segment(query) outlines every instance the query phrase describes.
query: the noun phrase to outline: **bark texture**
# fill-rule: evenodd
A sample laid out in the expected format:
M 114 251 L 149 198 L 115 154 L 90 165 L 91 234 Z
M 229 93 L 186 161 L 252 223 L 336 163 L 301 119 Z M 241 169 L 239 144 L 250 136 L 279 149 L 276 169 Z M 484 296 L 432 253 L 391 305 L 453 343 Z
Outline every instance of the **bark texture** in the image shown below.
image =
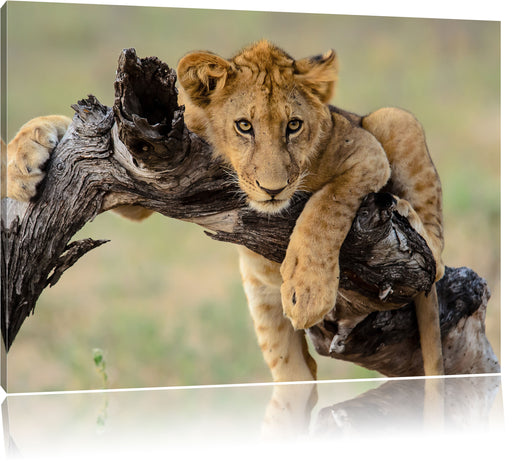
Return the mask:
M 132 48 L 123 51 L 119 59 L 113 108 L 104 107 L 92 95 L 72 106 L 77 111 L 67 133 L 52 155 L 39 197 L 28 205 L 4 198 L 2 217 L 2 334 L 6 347 L 10 348 L 25 318 L 34 311 L 37 299 L 46 286 L 55 284 L 65 270 L 87 252 L 105 242 L 88 239 L 70 243 L 72 236 L 99 213 L 119 206 L 138 205 L 173 218 L 194 222 L 204 227 L 211 238 L 245 246 L 273 261 L 282 262 L 296 220 L 308 199 L 308 195 L 299 195 L 284 215 L 270 217 L 259 214 L 246 206 L 227 167 L 212 156 L 210 146 L 186 128 L 183 118 L 183 107 L 177 106 L 176 73 L 156 58 L 139 59 Z M 423 373 L 415 315 L 410 301 L 414 295 L 430 288 L 436 265 L 425 242 L 395 210 L 395 200 L 387 194 L 380 193 L 367 196 L 361 207 L 340 253 L 340 289 L 336 307 L 322 323 L 307 331 L 318 353 L 355 362 L 389 376 L 416 375 Z M 485 336 L 485 310 L 489 293 L 485 281 L 469 269 L 447 269 L 445 278 L 438 283 L 446 370 L 448 374 L 471 372 L 497 372 L 500 366 Z M 366 316 L 348 335 L 343 354 L 330 352 L 330 345 L 342 322 L 360 315 Z

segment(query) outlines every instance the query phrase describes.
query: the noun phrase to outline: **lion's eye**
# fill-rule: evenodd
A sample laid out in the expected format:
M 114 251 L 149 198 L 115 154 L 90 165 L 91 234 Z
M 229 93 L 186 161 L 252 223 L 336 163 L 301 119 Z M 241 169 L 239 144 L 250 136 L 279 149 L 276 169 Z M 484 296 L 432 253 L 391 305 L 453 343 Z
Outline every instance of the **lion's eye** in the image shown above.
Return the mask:
M 293 119 L 289 121 L 287 127 L 287 134 L 293 134 L 298 132 L 301 128 L 303 123 L 301 120 L 297 119 Z
M 252 125 L 249 121 L 245 119 L 242 119 L 235 122 L 235 124 L 237 129 L 240 133 L 245 134 L 250 133 L 252 129 Z

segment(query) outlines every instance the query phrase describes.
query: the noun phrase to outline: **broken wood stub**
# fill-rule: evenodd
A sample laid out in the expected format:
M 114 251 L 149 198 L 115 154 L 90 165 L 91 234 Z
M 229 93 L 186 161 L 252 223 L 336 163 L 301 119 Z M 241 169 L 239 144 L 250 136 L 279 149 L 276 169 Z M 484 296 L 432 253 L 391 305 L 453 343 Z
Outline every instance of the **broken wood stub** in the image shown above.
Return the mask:
M 139 59 L 133 49 L 127 49 L 120 55 L 115 83 L 115 97 L 114 110 L 117 120 L 122 122 L 119 127 L 119 138 L 139 164 L 140 167 L 146 167 L 155 170 L 168 169 L 171 158 L 173 164 L 178 164 L 187 154 L 189 150 L 189 139 L 182 136 L 185 128 L 183 117 L 184 108 L 178 107 L 175 72 L 156 58 L 149 58 Z M 151 80 L 151 86 L 146 85 Z

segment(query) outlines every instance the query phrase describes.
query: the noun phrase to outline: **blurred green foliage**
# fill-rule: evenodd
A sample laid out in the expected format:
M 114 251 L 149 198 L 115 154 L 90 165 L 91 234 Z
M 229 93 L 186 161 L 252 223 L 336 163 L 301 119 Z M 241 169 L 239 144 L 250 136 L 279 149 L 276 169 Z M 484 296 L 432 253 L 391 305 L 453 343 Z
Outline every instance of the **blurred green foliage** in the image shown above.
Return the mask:
M 488 280 L 493 295 L 488 307 L 487 332 L 495 350 L 499 355 L 500 229 L 500 23 L 494 22 L 370 17 L 66 4 L 11 2 L 7 3 L 8 135 L 10 139 L 25 121 L 40 114 L 61 113 L 71 115 L 70 105 L 91 93 L 104 104 L 112 105 L 116 62 L 122 48 L 135 47 L 139 56 L 156 56 L 173 66 L 186 51 L 206 48 L 227 57 L 250 42 L 266 37 L 298 58 L 335 48 L 341 60 L 340 78 L 334 104 L 362 115 L 382 106 L 400 106 L 413 112 L 425 127 L 430 149 L 444 185 L 446 250 L 445 261 L 450 266 L 470 266 Z M 112 214 L 102 214 L 80 232 L 80 237 L 107 238 L 113 241 L 81 259 L 54 288 L 45 291 L 32 317 L 26 321 L 9 354 L 9 392 L 102 388 L 102 381 L 91 362 L 90 351 L 99 347 L 108 359 L 109 387 L 131 387 L 267 381 L 271 378 L 259 351 L 237 271 L 235 247 L 211 241 L 195 226 L 154 215 L 143 223 L 131 223 Z M 374 377 L 378 374 L 338 361 L 318 357 L 320 379 Z

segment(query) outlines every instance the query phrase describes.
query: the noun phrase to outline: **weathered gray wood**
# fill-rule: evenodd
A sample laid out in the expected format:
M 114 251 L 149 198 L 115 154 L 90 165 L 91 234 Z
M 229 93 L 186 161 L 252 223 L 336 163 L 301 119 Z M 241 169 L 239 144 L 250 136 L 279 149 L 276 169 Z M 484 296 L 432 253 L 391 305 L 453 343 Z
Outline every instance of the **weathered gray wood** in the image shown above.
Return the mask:
M 345 350 L 341 354 L 330 351 L 330 346 L 338 330 L 339 317 L 336 310 L 344 310 L 340 303 L 326 318 L 323 322 L 309 329 L 308 333 L 317 351 L 322 355 L 353 362 L 388 376 L 414 376 L 423 375 L 423 366 L 414 306 L 411 302 L 401 309 L 371 313 L 352 330 L 345 342 Z M 485 280 L 468 268 L 453 268 L 447 267 L 445 276 L 437 283 L 445 373 L 446 375 L 500 372 L 500 365 L 485 335 L 485 317 L 487 302 L 490 294 Z
M 228 168 L 212 157 L 210 147 L 185 127 L 182 108 L 177 103 L 174 72 L 156 58 L 139 59 L 133 50 L 124 50 L 120 57 L 115 85 L 116 96 L 113 109 L 103 106 L 92 96 L 73 106 L 76 114 L 66 135 L 52 155 L 44 185 L 37 200 L 25 207 L 6 198 L 3 204 L 9 211 L 2 221 L 2 333 L 6 346 L 10 347 L 25 318 L 33 311 L 38 297 L 47 285 L 56 283 L 63 271 L 76 262 L 81 255 L 104 242 L 87 240 L 69 244 L 70 239 L 85 223 L 104 211 L 123 205 L 139 205 L 170 217 L 194 222 L 208 229 L 211 237 L 245 246 L 277 262 L 282 261 L 295 222 L 309 196 L 299 195 L 285 215 L 270 217 L 261 215 L 246 206 Z M 324 322 L 307 331 L 319 353 L 353 361 L 388 375 L 414 375 L 422 372 L 421 357 L 417 351 L 417 331 L 411 306 L 405 306 L 417 292 L 426 290 L 432 282 L 436 266 L 424 242 L 394 210 L 394 200 L 386 194 L 370 195 L 363 204 L 340 254 L 340 289 L 337 305 Z M 458 320 L 444 334 L 459 339 L 478 337 L 486 342 L 483 322 L 487 297 L 486 291 L 476 294 L 471 306 L 479 305 L 481 323 L 468 323 L 475 309 L 453 310 L 447 300 L 449 318 Z M 339 322 L 363 314 L 371 314 L 349 334 L 344 355 L 333 355 L 328 349 Z M 473 341 L 446 352 L 451 373 L 460 372 L 460 350 L 480 348 Z M 398 350 L 407 350 L 412 358 L 402 363 L 389 359 Z M 497 363 L 476 368 L 482 372 L 496 371 Z M 481 281 L 475 274 L 462 280 L 462 287 L 470 280 Z M 458 302 L 465 294 L 463 289 L 456 297 Z M 493 356 L 492 349 L 485 354 Z
M 87 113 L 87 125 L 80 112 L 64 141 L 50 161 L 47 176 L 38 201 L 20 205 L 10 199 L 3 199 L 2 208 L 8 212 L 2 214 L 1 236 L 2 240 L 2 335 L 8 350 L 26 317 L 33 312 L 38 297 L 47 285 L 56 282 L 64 270 L 72 264 L 83 254 L 101 243 L 97 242 L 68 244 L 73 235 L 101 211 L 104 188 L 99 187 L 107 172 L 95 171 L 110 155 L 110 131 L 113 121 L 112 112 L 100 107 L 98 111 Z

